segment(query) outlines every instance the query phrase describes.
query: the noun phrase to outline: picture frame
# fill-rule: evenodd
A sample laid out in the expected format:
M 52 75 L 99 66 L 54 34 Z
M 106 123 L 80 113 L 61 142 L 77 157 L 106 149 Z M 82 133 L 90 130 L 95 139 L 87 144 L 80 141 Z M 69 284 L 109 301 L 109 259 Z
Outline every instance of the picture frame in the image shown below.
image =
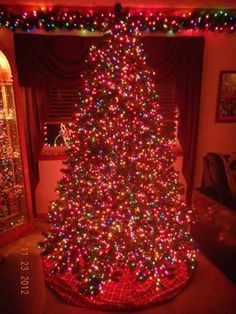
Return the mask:
M 236 70 L 234 71 L 220 71 L 219 79 L 218 92 L 217 106 L 216 111 L 216 122 L 236 122 Z

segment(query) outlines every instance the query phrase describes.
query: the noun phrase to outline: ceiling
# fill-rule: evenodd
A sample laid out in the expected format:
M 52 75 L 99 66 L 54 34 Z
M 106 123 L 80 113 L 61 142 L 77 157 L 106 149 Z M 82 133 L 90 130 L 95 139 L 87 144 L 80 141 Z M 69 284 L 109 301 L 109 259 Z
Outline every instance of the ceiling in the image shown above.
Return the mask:
M 105 7 L 103 6 L 113 7 L 119 1 L 124 7 L 128 7 L 157 8 L 155 7 L 164 8 L 205 8 L 209 7 L 214 8 L 220 8 L 224 9 L 229 8 L 236 8 L 236 0 L 174 0 L 125 0 L 121 1 L 101 0 L 88 0 L 84 1 L 78 0 L 67 0 L 69 1 L 61 0 L 51 0 L 47 1 L 43 0 L 2 0 L 0 5 L 27 5 L 36 7 L 53 6 L 61 6 L 66 7 L 70 6 L 89 7 Z

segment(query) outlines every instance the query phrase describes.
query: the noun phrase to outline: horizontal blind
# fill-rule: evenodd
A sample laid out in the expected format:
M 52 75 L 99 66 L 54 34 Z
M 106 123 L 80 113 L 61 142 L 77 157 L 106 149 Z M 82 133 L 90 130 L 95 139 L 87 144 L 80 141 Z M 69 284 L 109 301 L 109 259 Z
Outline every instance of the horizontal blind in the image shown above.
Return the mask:
M 162 83 L 158 83 L 157 88 L 157 92 L 159 96 L 159 100 L 160 110 L 162 116 L 165 121 L 176 121 L 177 119 L 177 114 L 176 95 L 176 90 L 175 83 L 171 81 L 170 82 Z
M 63 87 L 54 86 L 50 87 L 49 95 L 49 99 L 50 103 L 49 104 L 48 117 L 47 122 L 63 122 L 71 120 L 73 115 L 74 107 L 77 102 L 78 89 L 74 87 L 68 87 L 70 86 Z
M 176 98 L 176 87 L 175 82 L 171 81 L 163 83 L 162 82 L 158 83 L 157 84 L 157 90 L 159 97 L 158 101 L 159 103 L 160 108 L 160 112 L 163 118 L 163 126 L 161 130 L 161 135 L 166 138 L 168 138 L 175 142 L 176 138 L 176 131 L 178 118 L 178 114 Z
M 64 87 L 52 86 L 50 89 L 50 100 L 47 120 L 45 126 L 46 127 L 45 142 L 49 145 L 54 145 L 55 139 L 60 133 L 60 124 L 64 122 L 68 122 L 72 120 L 73 113 L 74 111 L 74 107 L 77 102 L 78 88 L 73 87 L 69 86 Z M 161 129 L 161 136 L 168 138 L 174 141 L 176 140 L 177 107 L 176 104 L 176 91 L 174 82 L 169 82 L 167 83 L 161 83 L 157 84 L 157 89 L 159 97 L 158 100 L 160 107 L 160 112 L 163 118 L 163 126 Z
M 48 121 L 52 121 L 58 122 L 71 120 L 74 111 L 74 107 L 77 102 L 78 89 L 74 87 L 70 87 L 68 86 L 64 87 L 52 86 L 49 93 L 49 101 L 50 99 L 48 114 Z M 160 106 L 160 112 L 162 116 L 164 121 L 169 122 L 177 121 L 176 91 L 174 82 L 169 82 L 167 83 L 159 83 L 157 87 L 159 97 L 158 101 Z

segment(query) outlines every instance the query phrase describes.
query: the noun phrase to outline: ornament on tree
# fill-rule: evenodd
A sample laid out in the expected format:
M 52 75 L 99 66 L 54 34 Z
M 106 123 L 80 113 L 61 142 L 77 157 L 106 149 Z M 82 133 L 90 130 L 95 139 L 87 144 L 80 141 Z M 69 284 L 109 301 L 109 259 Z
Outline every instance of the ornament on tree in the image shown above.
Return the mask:
M 81 306 L 96 307 L 110 309 L 129 309 L 142 308 L 154 303 L 162 302 L 175 296 L 185 285 L 195 267 L 196 252 L 192 238 L 187 230 L 190 221 L 191 211 L 187 209 L 181 195 L 178 177 L 172 166 L 175 158 L 172 148 L 172 140 L 161 137 L 162 119 L 159 108 L 155 82 L 155 74 L 148 66 L 139 37 L 139 32 L 122 19 L 112 29 L 106 32 L 103 44 L 91 47 L 86 61 L 87 65 L 86 71 L 81 76 L 81 87 L 74 121 L 70 127 L 70 143 L 63 179 L 57 184 L 58 199 L 52 202 L 49 213 L 50 230 L 45 234 L 46 240 L 39 245 L 43 248 L 43 263 L 45 278 L 48 284 L 65 302 Z

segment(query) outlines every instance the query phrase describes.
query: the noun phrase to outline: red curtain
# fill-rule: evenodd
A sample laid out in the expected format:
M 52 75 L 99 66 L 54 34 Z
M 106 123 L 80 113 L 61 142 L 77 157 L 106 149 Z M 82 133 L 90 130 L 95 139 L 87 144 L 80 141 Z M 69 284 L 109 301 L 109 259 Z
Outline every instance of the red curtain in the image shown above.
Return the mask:
M 199 107 L 200 101 L 201 81 L 204 46 L 204 37 L 143 37 L 142 41 L 144 45 L 144 49 L 148 56 L 149 64 L 157 71 L 158 82 L 172 80 L 176 81 L 177 102 L 179 113 L 178 134 L 178 138 L 183 151 L 183 166 L 182 171 L 187 183 L 186 199 L 188 205 L 190 205 L 194 180 L 195 163 L 198 127 Z
M 202 67 L 204 44 L 204 37 L 161 37 L 150 36 L 141 38 L 147 55 L 150 66 L 157 71 L 158 82 L 173 80 L 176 82 L 177 89 L 177 99 L 179 110 L 179 118 L 178 137 L 183 150 L 183 171 L 187 184 L 187 203 L 191 204 L 191 195 L 193 186 L 198 125 Z M 22 86 L 44 90 L 46 95 L 48 91 L 47 85 L 53 85 L 62 86 L 67 85 L 74 86 L 78 86 L 81 70 L 86 66 L 85 59 L 91 44 L 102 45 L 102 37 L 57 36 L 47 35 L 15 34 L 15 48 L 19 79 Z M 38 140 L 30 134 L 31 149 L 35 154 L 29 153 L 34 159 L 34 166 L 38 160 L 38 143 L 40 143 L 40 130 L 38 130 Z M 26 113 L 35 112 L 33 108 L 35 104 L 31 96 L 31 100 L 26 100 Z M 26 128 L 30 129 L 35 128 L 35 118 L 28 116 Z M 42 117 L 45 110 L 43 106 L 38 110 L 38 114 Z M 35 182 L 38 178 L 35 169 L 31 169 L 35 174 Z
M 48 85 L 65 86 L 63 85 L 77 86 L 80 74 L 82 70 L 86 65 L 84 61 L 91 45 L 96 44 L 101 41 L 101 37 L 81 37 L 77 36 L 43 35 L 19 34 L 15 34 L 15 49 L 17 66 L 18 68 L 20 85 L 24 86 L 37 87 Z
M 29 175 L 31 187 L 31 191 L 35 191 L 39 178 L 38 164 L 38 160 L 43 144 L 43 123 L 45 114 L 43 108 L 46 108 L 47 104 L 47 94 L 45 94 L 44 89 L 25 87 L 23 91 L 24 91 L 24 108 L 22 108 L 24 115 L 25 134 L 26 142 L 28 157 Z M 36 217 L 36 212 L 35 193 L 32 193 L 33 207 L 33 212 Z

